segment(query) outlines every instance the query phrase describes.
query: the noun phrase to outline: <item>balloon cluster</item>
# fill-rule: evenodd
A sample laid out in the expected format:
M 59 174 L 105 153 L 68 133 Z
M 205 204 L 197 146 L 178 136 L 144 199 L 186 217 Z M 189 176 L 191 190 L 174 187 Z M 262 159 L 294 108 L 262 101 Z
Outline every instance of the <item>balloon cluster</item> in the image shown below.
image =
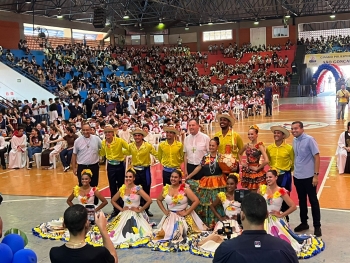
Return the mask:
M 315 73 L 314 72 L 313 79 L 314 77 L 317 81 L 317 85 L 316 89 L 317 93 L 320 93 L 321 84 L 322 84 L 327 72 L 330 71 L 333 75 L 336 81 L 341 77 L 345 77 L 342 75 L 344 75 L 340 68 L 337 65 L 333 64 L 324 64 L 320 65 Z
M 20 235 L 16 234 L 7 234 L 3 239 L 1 244 L 0 242 L 0 262 L 3 263 L 37 263 L 37 257 L 34 251 L 33 251 L 29 249 L 23 249 L 26 245 L 25 239 Z

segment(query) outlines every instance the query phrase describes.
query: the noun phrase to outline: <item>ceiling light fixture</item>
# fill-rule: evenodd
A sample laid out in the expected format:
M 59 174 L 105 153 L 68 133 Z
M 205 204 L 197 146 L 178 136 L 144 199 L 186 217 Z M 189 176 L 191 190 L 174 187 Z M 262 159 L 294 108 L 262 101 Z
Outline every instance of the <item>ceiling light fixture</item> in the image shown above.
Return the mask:
M 285 18 L 290 18 L 290 14 L 288 12 L 287 15 L 286 14 Z
M 25 2 L 26 4 L 30 4 L 31 2 L 31 0 L 26 0 Z
M 125 11 L 123 18 L 124 19 L 129 19 L 129 14 L 128 16 L 127 11 Z
M 209 25 L 213 25 L 213 22 L 210 21 L 208 24 Z
M 335 14 L 331 14 L 333 15 L 330 15 L 330 18 L 334 19 L 336 17 Z
M 189 30 L 189 27 L 187 23 L 185 29 L 185 30 Z
M 259 25 L 259 21 L 255 21 L 254 24 L 255 25 Z

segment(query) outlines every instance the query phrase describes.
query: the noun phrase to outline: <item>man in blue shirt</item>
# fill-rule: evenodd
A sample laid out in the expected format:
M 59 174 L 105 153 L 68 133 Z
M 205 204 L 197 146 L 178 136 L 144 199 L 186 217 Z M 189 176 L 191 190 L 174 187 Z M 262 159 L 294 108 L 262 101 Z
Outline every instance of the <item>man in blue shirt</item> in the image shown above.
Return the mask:
M 318 237 L 322 236 L 320 219 L 321 219 L 319 202 L 317 196 L 317 189 L 320 161 L 319 149 L 317 143 L 313 137 L 304 133 L 303 123 L 299 121 L 292 122 L 291 130 L 294 137 L 293 146 L 295 158 L 294 159 L 294 184 L 297 191 L 299 202 L 301 224 L 294 229 L 295 232 L 300 232 L 309 229 L 309 226 L 307 222 L 308 217 L 307 196 L 311 205 L 312 216 L 313 218 L 314 234 Z
M 266 117 L 271 117 L 272 115 L 272 86 L 270 81 L 267 81 L 265 85 L 264 94 L 264 98 L 266 109 Z
M 272 262 L 285 263 L 297 263 L 298 259 L 294 250 L 290 244 L 284 240 L 267 234 L 264 228 L 264 222 L 268 215 L 266 200 L 260 194 L 254 193 L 250 193 L 243 198 L 241 206 L 241 218 L 244 230 L 241 235 L 233 239 L 222 242 L 215 252 L 213 263 L 247 263 L 268 263 Z

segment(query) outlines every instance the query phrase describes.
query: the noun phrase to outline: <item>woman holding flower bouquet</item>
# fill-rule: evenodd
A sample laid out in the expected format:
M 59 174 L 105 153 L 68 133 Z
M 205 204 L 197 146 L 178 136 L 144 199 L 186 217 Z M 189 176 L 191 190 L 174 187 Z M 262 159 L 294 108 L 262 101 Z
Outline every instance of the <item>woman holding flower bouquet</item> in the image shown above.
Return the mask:
M 86 169 L 81 172 L 81 182 L 82 186 L 75 186 L 71 194 L 67 200 L 67 204 L 72 207 L 73 203 L 73 199 L 77 197 L 79 204 L 85 205 L 94 205 L 94 198 L 97 197 L 101 202 L 99 206 L 95 208 L 95 212 L 99 211 L 108 204 L 107 200 L 102 196 L 96 187 L 91 187 L 90 185 L 92 174 L 91 170 Z M 40 237 L 45 239 L 64 240 L 69 240 L 69 231 L 63 227 L 63 218 L 59 218 L 61 219 L 51 221 L 46 223 L 43 223 L 36 227 L 32 229 L 33 234 Z
M 144 191 L 141 186 L 134 184 L 136 172 L 132 169 L 129 169 L 125 175 L 125 184 L 122 185 L 117 193 L 112 197 L 111 204 L 121 212 L 107 224 L 107 229 L 112 242 L 116 248 L 132 248 L 144 246 L 148 243 L 152 235 L 152 229 L 148 222 L 148 218 L 145 210 L 151 205 L 152 201 L 150 197 Z M 103 241 L 99 231 L 98 227 L 95 227 L 87 233 L 87 242 L 92 245 L 97 246 L 103 246 Z M 118 202 L 118 198 L 122 198 L 124 203 L 123 207 L 120 206 Z M 140 202 L 141 197 L 146 201 L 145 205 L 141 207 Z
M 306 235 L 308 234 L 299 235 L 295 234 L 291 229 L 288 224 L 285 217 L 296 210 L 296 205 L 289 196 L 287 190 L 278 186 L 277 181 L 278 176 L 276 170 L 269 170 L 266 174 L 267 185 L 260 185 L 259 192 L 266 200 L 269 214 L 265 222 L 265 229 L 268 234 L 283 239 L 292 245 L 297 254 L 298 258 L 309 258 L 323 251 L 325 246 L 323 241 L 313 235 Z M 289 207 L 285 212 L 281 212 L 281 207 L 284 200 Z
M 207 229 L 205 225 L 194 211 L 194 209 L 199 205 L 199 200 L 189 187 L 187 184 L 182 183 L 182 172 L 176 169 L 171 175 L 170 179 L 171 185 L 165 185 L 162 192 L 157 199 L 157 203 L 164 215 L 157 227 L 154 240 L 149 244 L 155 250 L 170 252 L 169 251 L 177 252 L 176 251 L 189 251 L 189 235 L 203 231 Z M 188 208 L 188 199 L 193 203 Z M 163 200 L 167 204 L 167 208 L 164 207 Z

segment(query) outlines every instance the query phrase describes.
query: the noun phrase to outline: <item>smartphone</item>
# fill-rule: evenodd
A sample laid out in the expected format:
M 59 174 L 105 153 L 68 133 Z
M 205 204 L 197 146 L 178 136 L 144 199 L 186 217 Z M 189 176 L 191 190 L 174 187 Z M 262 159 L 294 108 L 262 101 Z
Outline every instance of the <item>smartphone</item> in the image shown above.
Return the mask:
M 87 205 L 84 207 L 86 207 L 88 215 L 88 219 L 93 226 L 95 223 L 95 206 L 93 205 Z

